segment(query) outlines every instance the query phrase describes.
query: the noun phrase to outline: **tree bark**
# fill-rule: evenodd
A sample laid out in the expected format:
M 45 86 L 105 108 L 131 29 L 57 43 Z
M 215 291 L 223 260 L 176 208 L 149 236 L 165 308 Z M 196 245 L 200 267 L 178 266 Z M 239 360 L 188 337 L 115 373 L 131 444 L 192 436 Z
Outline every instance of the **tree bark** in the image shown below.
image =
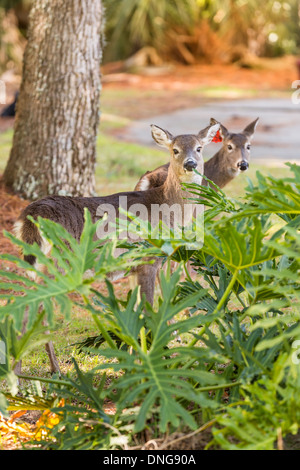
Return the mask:
M 30 13 L 28 39 L 24 57 L 22 82 L 18 102 L 12 150 L 4 175 L 5 183 L 19 194 L 28 199 L 35 199 L 51 194 L 57 194 L 75 196 L 88 196 L 94 194 L 95 185 L 94 176 L 96 157 L 96 139 L 99 122 L 99 106 L 101 82 L 100 67 L 102 55 L 102 47 L 103 13 L 101 0 L 35 0 Z

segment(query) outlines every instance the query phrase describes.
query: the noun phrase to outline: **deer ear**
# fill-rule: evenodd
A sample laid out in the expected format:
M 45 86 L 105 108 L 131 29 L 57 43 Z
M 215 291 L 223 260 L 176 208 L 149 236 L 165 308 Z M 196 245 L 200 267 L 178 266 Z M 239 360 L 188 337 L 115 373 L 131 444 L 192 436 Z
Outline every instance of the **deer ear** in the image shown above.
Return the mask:
M 166 130 L 165 130 L 157 126 L 152 124 L 151 126 L 151 130 L 152 136 L 156 143 L 160 146 L 169 149 L 170 146 L 173 140 L 173 135 Z
M 221 124 L 220 122 L 213 118 L 211 118 L 210 121 L 210 125 L 213 125 L 218 123 L 220 125 L 220 129 L 219 130 L 222 140 L 224 140 L 224 139 L 229 133 L 226 127 Z
M 229 132 L 228 130 L 224 125 L 220 124 L 220 134 L 223 140 L 228 136 Z
M 211 118 L 210 119 L 210 125 L 212 126 L 218 123 L 220 124 L 219 121 L 215 120 L 217 119 Z
M 215 136 L 217 132 L 220 128 L 220 124 L 217 122 L 216 124 L 208 126 L 208 127 L 202 130 L 198 133 L 198 137 L 200 138 L 202 145 L 208 145 L 212 140 Z
M 243 130 L 243 134 L 247 136 L 250 140 L 252 138 L 257 126 L 259 118 L 256 119 L 256 120 L 252 122 Z

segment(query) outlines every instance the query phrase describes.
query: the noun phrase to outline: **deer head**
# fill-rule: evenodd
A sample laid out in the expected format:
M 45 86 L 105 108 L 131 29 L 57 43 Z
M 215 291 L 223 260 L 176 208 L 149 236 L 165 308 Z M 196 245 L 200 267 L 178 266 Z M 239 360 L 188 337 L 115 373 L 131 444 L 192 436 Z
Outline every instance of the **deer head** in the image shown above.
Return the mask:
M 246 171 L 249 167 L 251 144 L 251 140 L 254 134 L 259 118 L 252 122 L 240 133 L 230 133 L 220 122 L 220 134 L 223 140 L 222 157 L 224 163 L 228 168 L 229 173 L 233 176 L 241 171 Z M 214 118 L 211 118 L 210 123 L 212 125 L 218 123 Z
M 155 125 L 151 125 L 152 137 L 159 146 L 166 148 L 170 151 L 171 157 L 170 166 L 178 177 L 180 181 L 184 182 L 193 181 L 195 175 L 193 170 L 196 170 L 203 175 L 203 169 L 204 163 L 202 153 L 203 147 L 211 142 L 216 133 L 220 129 L 220 124 L 217 122 L 205 128 L 195 135 L 189 134 L 174 136 L 168 131 L 161 128 Z

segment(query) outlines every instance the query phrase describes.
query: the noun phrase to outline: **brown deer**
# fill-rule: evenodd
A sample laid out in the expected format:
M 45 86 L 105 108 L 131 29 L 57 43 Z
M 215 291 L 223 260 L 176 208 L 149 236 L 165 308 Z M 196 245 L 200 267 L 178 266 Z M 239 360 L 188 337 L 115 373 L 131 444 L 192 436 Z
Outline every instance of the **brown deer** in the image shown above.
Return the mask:
M 254 134 L 259 118 L 252 122 L 240 133 L 230 133 L 225 126 L 220 123 L 211 117 L 210 124 L 213 125 L 218 123 L 220 126 L 219 132 L 223 144 L 220 150 L 209 160 L 204 163 L 204 175 L 218 186 L 222 188 L 232 181 L 239 173 L 248 170 L 250 156 L 251 140 Z M 169 167 L 169 162 L 152 171 L 146 172 L 140 179 L 135 187 L 135 190 L 147 190 L 161 186 L 165 181 L 168 175 Z M 193 271 L 192 266 L 188 262 L 188 269 L 193 279 Z M 206 186 L 209 184 L 204 178 L 201 184 Z
M 126 198 L 128 212 L 131 212 L 131 207 L 136 206 L 144 208 L 149 221 L 153 222 L 152 213 L 157 212 L 157 208 L 163 205 L 168 208 L 173 207 L 181 209 L 181 225 L 188 225 L 193 217 L 194 205 L 186 199 L 189 193 L 183 190 L 181 183 L 189 183 L 196 182 L 201 184 L 202 178 L 194 172 L 195 168 L 201 175 L 203 171 L 203 164 L 202 147 L 210 143 L 220 127 L 219 123 L 215 123 L 202 130 L 196 135 L 184 135 L 174 136 L 169 132 L 154 125 L 151 126 L 152 136 L 158 145 L 168 149 L 171 155 L 168 172 L 164 182 L 161 186 L 141 191 L 125 192 L 102 197 L 79 197 L 49 196 L 32 203 L 24 209 L 15 225 L 15 233 L 17 237 L 29 244 L 37 243 L 46 255 L 50 255 L 51 247 L 43 238 L 38 229 L 27 217 L 29 215 L 35 219 L 39 216 L 49 219 L 62 225 L 75 239 L 79 240 L 83 229 L 84 219 L 84 208 L 88 209 L 94 222 L 104 216 L 108 206 L 113 208 L 118 217 L 119 210 L 122 206 L 120 202 L 122 198 Z M 157 258 L 153 264 L 145 264 L 137 267 L 135 271 L 142 295 L 144 294 L 148 302 L 153 303 L 156 274 L 161 261 Z M 55 355 L 52 343 L 47 343 L 46 349 L 49 356 L 52 372 L 60 371 Z M 37 263 L 36 257 L 27 254 L 24 259 L 39 270 L 44 268 Z M 174 215 L 170 222 L 174 225 Z M 159 220 L 164 220 L 163 216 Z
M 249 166 L 251 140 L 254 134 L 259 118 L 252 122 L 240 133 L 230 133 L 220 122 L 220 133 L 223 143 L 222 148 L 209 160 L 204 163 L 204 175 L 218 186 L 222 188 L 235 178 L 241 172 L 246 171 Z M 146 172 L 140 179 L 135 187 L 135 190 L 146 190 L 161 186 L 167 178 L 170 162 L 152 171 Z M 211 117 L 210 124 L 213 125 L 219 122 Z M 207 185 L 207 181 L 203 179 L 202 184 Z

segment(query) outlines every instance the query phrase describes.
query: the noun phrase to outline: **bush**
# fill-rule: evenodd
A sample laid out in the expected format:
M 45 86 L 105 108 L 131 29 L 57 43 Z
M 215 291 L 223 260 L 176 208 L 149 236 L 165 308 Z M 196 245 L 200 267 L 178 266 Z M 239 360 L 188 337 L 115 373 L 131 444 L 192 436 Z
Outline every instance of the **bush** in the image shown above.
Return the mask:
M 74 291 L 81 296 L 81 306 L 89 312 L 100 332 L 92 347 L 86 347 L 87 353 L 98 354 L 107 359 L 85 374 L 74 361 L 75 376 L 56 379 L 30 378 L 52 384 L 45 398 L 54 400 L 62 405 L 51 408 L 58 416 L 58 423 L 48 428 L 45 439 L 38 441 L 40 446 L 59 449 L 125 448 L 132 443 L 133 436 L 147 429 L 153 438 L 177 431 L 184 432 L 214 426 L 212 446 L 224 449 L 262 449 L 283 448 L 285 435 L 298 432 L 299 362 L 296 349 L 300 338 L 299 316 L 300 220 L 300 166 L 290 165 L 293 176 L 284 180 L 258 175 L 257 187 L 250 185 L 244 202 L 228 199 L 222 191 L 196 185 L 189 186 L 197 201 L 209 207 L 205 212 L 206 227 L 204 247 L 197 251 L 187 251 L 183 243 L 177 246 L 153 240 L 141 244 L 127 245 L 129 251 L 116 260 L 113 255 L 115 243 L 103 245 L 94 239 L 96 229 L 87 212 L 85 227 L 79 244 L 61 227 L 48 220 L 39 219 L 37 223 L 45 238 L 53 244 L 52 255 L 56 262 L 45 258 L 36 245 L 29 246 L 8 235 L 27 254 L 31 253 L 48 268 L 49 275 L 42 275 L 43 282 L 37 286 L 20 274 L 4 271 L 0 273 L 3 280 L 0 287 L 9 293 L 2 296 L 7 302 L 0 310 L 1 326 L 0 335 L 6 346 L 7 355 L 17 362 L 32 346 L 33 340 L 45 341 L 41 328 L 41 316 L 37 314 L 41 305 L 51 327 L 55 311 L 60 310 L 68 319 L 72 314 L 73 297 L 68 296 Z M 137 289 L 130 293 L 125 301 L 120 301 L 116 296 L 112 285 L 107 281 L 107 296 L 93 289 L 94 281 L 104 279 L 107 272 L 129 268 L 151 255 L 164 257 L 169 264 L 172 259 L 180 265 L 171 276 L 170 270 L 160 276 L 162 295 L 155 309 L 138 298 Z M 8 404 L 18 407 L 17 384 L 10 360 L 0 366 L 0 378 L 7 381 L 10 392 L 2 393 L 0 401 L 1 411 L 5 414 Z M 187 271 L 184 279 L 181 271 L 189 259 L 201 280 L 193 283 Z M 30 314 L 27 334 L 21 339 L 16 338 L 26 308 Z M 107 399 L 115 403 L 116 413 L 112 416 L 106 415 L 104 404 Z M 30 267 L 24 261 L 8 255 L 2 257 L 22 268 Z M 109 368 L 115 371 L 116 377 L 107 382 L 105 372 Z M 84 273 L 93 266 L 94 274 L 85 280 Z M 40 402 L 41 398 L 31 394 L 29 403 Z M 23 400 L 19 407 L 28 407 L 29 398 Z M 177 335 L 182 338 L 181 344 L 176 341 Z
M 209 62 L 231 62 L 254 56 L 277 56 L 286 53 L 297 53 L 300 42 L 299 29 L 298 1 L 294 0 L 290 2 L 269 0 L 263 3 L 256 0 L 246 2 L 205 0 L 163 0 L 159 1 L 129 0 L 103 0 L 106 9 L 107 23 L 106 29 L 107 45 L 104 56 L 106 61 L 126 59 L 140 49 L 146 47 L 153 47 L 164 61 L 173 60 L 189 64 L 202 60 Z

